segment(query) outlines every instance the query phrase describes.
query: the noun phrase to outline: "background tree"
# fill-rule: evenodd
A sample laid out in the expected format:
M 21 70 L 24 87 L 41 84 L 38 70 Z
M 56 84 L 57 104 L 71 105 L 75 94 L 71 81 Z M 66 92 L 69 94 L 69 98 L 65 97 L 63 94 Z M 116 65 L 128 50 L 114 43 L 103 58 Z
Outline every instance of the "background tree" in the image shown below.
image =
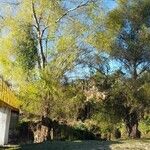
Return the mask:
M 128 131 L 128 135 L 134 137 L 139 137 L 138 123 L 141 118 L 141 114 L 146 110 L 149 102 L 149 98 L 146 98 L 146 87 L 139 81 L 143 78 L 143 74 L 149 70 L 150 63 L 149 34 L 149 18 L 148 20 L 150 14 L 149 10 L 150 4 L 148 0 L 138 1 L 133 0 L 131 1 L 118 1 L 118 7 L 108 13 L 104 26 L 102 30 L 96 34 L 95 39 L 95 46 L 104 50 L 110 55 L 110 59 L 118 60 L 121 65 L 121 70 L 125 75 L 119 82 L 119 84 L 117 80 L 113 86 L 110 91 L 110 95 L 114 98 L 108 97 L 108 103 L 113 106 L 114 106 L 118 109 L 114 109 L 115 113 L 119 116 L 121 115 L 126 125 Z M 141 93 L 140 89 L 144 90 L 141 92 L 144 94 L 143 97 L 140 97 Z M 122 108 L 123 111 L 119 112 L 119 108 Z M 149 84 L 147 79 L 144 80 Z M 106 106 L 110 106 L 107 103 Z M 109 112 L 111 110 L 108 108 Z M 125 114 L 120 113 L 122 112 Z

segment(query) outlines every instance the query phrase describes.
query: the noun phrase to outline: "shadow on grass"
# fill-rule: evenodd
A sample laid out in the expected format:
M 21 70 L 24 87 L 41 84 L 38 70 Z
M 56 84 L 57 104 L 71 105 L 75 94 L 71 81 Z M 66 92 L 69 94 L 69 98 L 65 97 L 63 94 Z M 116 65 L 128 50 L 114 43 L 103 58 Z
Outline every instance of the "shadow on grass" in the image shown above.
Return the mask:
M 35 144 L 21 145 L 20 148 L 16 148 L 16 150 L 111 150 L 110 145 L 113 144 L 121 144 L 121 142 L 117 141 L 94 141 L 90 140 L 92 141 L 55 141 L 47 142 L 39 144 Z
M 149 138 L 143 138 L 145 139 L 135 140 L 137 139 L 132 140 L 130 139 L 115 141 L 98 141 L 94 140 L 76 141 L 49 141 L 44 143 L 36 144 L 29 144 L 17 146 L 12 146 L 0 147 L 0 150 L 113 150 L 111 149 L 117 150 L 118 148 L 118 150 L 122 149 L 123 150 L 131 148 L 138 149 L 141 145 L 142 143 L 142 147 L 141 148 L 142 150 L 144 145 L 146 149 L 147 147 L 148 149 L 150 140 Z M 134 147 L 135 145 L 135 148 Z

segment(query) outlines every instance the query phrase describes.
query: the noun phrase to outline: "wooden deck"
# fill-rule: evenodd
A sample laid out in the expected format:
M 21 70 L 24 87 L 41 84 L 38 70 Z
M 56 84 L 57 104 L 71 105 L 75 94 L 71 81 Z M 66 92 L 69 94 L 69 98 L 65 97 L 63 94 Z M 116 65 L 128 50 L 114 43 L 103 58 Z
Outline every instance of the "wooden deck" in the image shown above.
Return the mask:
M 20 102 L 17 98 L 13 92 L 13 91 L 10 90 L 10 89 L 3 80 L 3 79 L 0 78 L 0 106 L 5 106 L 11 108 L 13 110 L 17 111 L 19 110 Z

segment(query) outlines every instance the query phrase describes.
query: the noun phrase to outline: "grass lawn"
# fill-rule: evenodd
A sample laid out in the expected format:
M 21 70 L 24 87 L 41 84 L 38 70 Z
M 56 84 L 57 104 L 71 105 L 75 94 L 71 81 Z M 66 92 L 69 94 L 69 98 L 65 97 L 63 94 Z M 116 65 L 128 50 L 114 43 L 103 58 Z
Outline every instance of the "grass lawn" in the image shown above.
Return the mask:
M 144 139 L 140 140 L 128 140 L 110 141 L 103 142 L 97 141 L 55 141 L 38 144 L 32 144 L 10 147 L 0 148 L 0 150 L 150 150 L 150 140 L 148 139 Z

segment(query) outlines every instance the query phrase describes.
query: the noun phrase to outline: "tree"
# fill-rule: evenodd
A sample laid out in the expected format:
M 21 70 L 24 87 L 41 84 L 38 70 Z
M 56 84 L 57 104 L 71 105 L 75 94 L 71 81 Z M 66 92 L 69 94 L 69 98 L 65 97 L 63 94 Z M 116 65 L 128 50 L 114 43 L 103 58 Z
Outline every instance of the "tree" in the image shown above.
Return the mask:
M 15 86 L 15 89 L 18 89 L 18 94 L 23 101 L 23 109 L 39 114 L 42 113 L 45 106 L 51 108 L 51 114 L 57 114 L 58 108 L 61 108 L 61 104 L 64 99 L 64 95 L 62 91 L 62 81 L 67 72 L 68 72 L 74 68 L 76 59 L 80 53 L 77 42 L 77 37 L 80 36 L 85 29 L 84 26 L 77 19 L 67 20 L 67 23 L 63 22 L 63 18 L 68 17 L 66 16 L 71 12 L 62 7 L 61 1 L 38 0 L 26 1 L 21 1 L 16 7 L 16 12 L 10 12 L 6 13 L 2 22 L 2 30 L 3 34 L 0 39 L 1 47 L 1 55 L 0 59 L 2 66 L 2 72 L 7 80 L 11 80 Z M 80 6 L 70 11 L 72 12 L 81 7 L 86 6 L 88 2 L 85 4 Z
M 125 1 L 119 0 L 118 2 L 118 6 L 107 14 L 106 20 L 104 26 L 101 31 L 98 31 L 95 37 L 95 46 L 102 49 L 110 55 L 110 58 L 116 60 L 122 65 L 120 69 L 126 76 L 119 78 L 119 82 L 114 82 L 109 94 L 108 99 L 106 106 L 113 106 L 114 110 L 114 114 L 121 115 L 121 117 L 124 121 L 126 125 L 129 137 L 139 137 L 138 124 L 139 120 L 141 119 L 142 115 L 147 108 L 149 100 L 147 93 L 145 82 L 149 87 L 149 81 L 145 78 L 143 83 L 139 82 L 143 78 L 143 74 L 150 70 L 150 51 L 149 47 L 150 43 L 149 22 L 150 10 L 149 12 L 150 4 L 148 0 L 137 1 L 133 0 L 129 1 Z M 139 95 L 144 94 L 142 97 Z M 110 109 L 107 107 L 108 111 Z

